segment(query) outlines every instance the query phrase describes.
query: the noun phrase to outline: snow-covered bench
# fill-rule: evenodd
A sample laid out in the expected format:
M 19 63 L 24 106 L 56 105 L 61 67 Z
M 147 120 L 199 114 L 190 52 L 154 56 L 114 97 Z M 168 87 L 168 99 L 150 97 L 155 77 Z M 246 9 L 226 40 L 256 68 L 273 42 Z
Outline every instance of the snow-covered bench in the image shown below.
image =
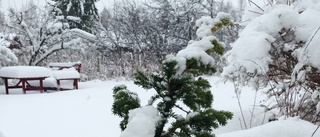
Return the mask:
M 54 63 L 49 63 L 48 66 L 50 68 L 53 70 L 60 70 L 73 68 L 77 70 L 79 74 L 81 70 L 81 62 L 56 62 Z
M 78 82 L 80 79 L 81 63 L 79 62 L 59 62 L 57 63 L 49 63 L 48 66 L 52 71 L 53 72 L 51 77 L 45 79 L 44 82 L 44 89 L 47 90 L 63 90 L 74 89 L 78 89 Z

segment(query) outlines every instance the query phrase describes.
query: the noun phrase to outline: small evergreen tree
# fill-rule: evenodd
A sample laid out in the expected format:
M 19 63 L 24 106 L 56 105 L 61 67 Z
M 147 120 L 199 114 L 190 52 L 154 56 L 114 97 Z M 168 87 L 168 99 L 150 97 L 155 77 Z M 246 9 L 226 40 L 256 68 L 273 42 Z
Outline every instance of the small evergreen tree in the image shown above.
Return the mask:
M 213 96 L 210 89 L 210 83 L 199 75 L 215 73 L 214 61 L 211 55 L 213 53 L 223 54 L 223 50 L 224 44 L 214 37 L 212 34 L 222 27 L 232 25 L 232 23 L 228 15 L 224 13 L 219 13 L 215 19 L 208 17 L 204 17 L 198 20 L 196 25 L 197 33 L 197 40 L 189 42 L 189 45 L 184 49 L 180 51 L 175 55 L 168 55 L 162 64 L 162 71 L 148 76 L 139 70 L 136 74 L 134 83 L 146 89 L 153 89 L 157 92 L 150 100 L 148 105 L 156 104 L 161 118 L 155 126 L 155 132 L 154 137 L 171 137 L 173 136 L 186 137 L 194 136 L 199 137 L 214 137 L 212 130 L 220 125 L 226 125 L 227 121 L 233 117 L 232 113 L 227 111 L 218 111 L 212 108 Z M 114 114 L 124 118 L 120 125 L 123 131 L 126 127 L 126 123 L 128 125 L 129 111 L 140 106 L 139 100 L 135 93 L 128 91 L 125 86 L 119 86 L 114 88 L 114 99 L 115 99 L 112 110 Z M 181 111 L 187 113 L 185 117 L 182 116 L 173 111 L 174 108 L 180 109 Z M 170 126 L 166 131 L 165 127 L 169 119 L 174 119 Z
M 58 11 L 56 11 L 56 15 L 60 16 L 64 16 L 68 23 L 70 28 L 78 28 L 88 32 L 92 33 L 93 28 L 95 23 L 99 21 L 99 17 L 97 7 L 96 9 L 95 3 L 99 0 L 52 0 L 56 2 L 55 5 L 58 9 Z M 80 20 L 76 19 L 79 18 Z

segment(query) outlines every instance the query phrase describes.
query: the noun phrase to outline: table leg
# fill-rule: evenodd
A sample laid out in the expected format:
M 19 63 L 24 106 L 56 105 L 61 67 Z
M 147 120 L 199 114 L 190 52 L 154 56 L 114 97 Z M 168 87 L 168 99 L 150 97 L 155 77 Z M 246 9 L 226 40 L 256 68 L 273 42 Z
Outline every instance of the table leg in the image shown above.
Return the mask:
M 23 93 L 26 94 L 26 80 L 22 79 L 21 80 Z

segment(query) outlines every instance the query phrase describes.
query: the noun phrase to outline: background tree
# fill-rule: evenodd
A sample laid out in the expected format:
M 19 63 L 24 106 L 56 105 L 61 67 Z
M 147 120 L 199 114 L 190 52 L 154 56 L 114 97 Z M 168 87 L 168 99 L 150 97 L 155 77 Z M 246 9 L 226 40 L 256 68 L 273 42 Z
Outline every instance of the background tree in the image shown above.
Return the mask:
M 61 16 L 63 16 L 68 23 L 70 28 L 78 28 L 88 32 L 93 33 L 94 28 L 99 19 L 98 11 L 95 5 L 95 3 L 99 0 L 52 0 L 56 2 L 55 5 L 57 9 L 56 10 L 56 15 Z
M 159 137 L 180 136 L 197 136 L 214 137 L 212 130 L 220 125 L 225 125 L 228 119 L 232 119 L 232 113 L 225 111 L 218 111 L 212 108 L 213 96 L 210 89 L 210 85 L 208 81 L 199 76 L 205 74 L 213 74 L 216 70 L 214 66 L 214 60 L 211 56 L 212 53 L 222 54 L 224 45 L 215 37 L 212 34 L 222 27 L 232 25 L 230 18 L 227 13 L 219 13 L 215 19 L 208 17 L 203 17 L 197 21 L 197 39 L 190 41 L 188 46 L 184 49 L 180 51 L 175 55 L 172 54 L 167 56 L 163 62 L 161 71 L 154 73 L 150 76 L 146 75 L 142 72 L 138 71 L 135 76 L 135 84 L 136 84 L 146 89 L 154 89 L 156 93 L 150 100 L 148 104 L 149 107 L 156 104 L 160 119 L 154 123 L 153 127 L 149 127 L 154 130 L 154 134 L 149 136 Z M 114 87 L 114 99 L 115 99 L 112 110 L 114 114 L 124 118 L 120 125 L 124 131 L 122 137 L 126 137 L 128 135 L 136 134 L 141 131 L 134 131 L 136 133 L 127 134 L 127 132 L 133 131 L 131 128 L 123 125 L 130 125 L 129 110 L 140 106 L 139 100 L 136 95 L 128 91 L 125 86 Z M 184 112 L 185 116 L 180 115 L 174 111 L 174 108 Z M 169 119 L 174 119 L 173 121 L 166 131 L 165 126 L 169 121 Z M 141 109 L 133 110 L 133 112 L 140 111 Z M 119 104 L 127 107 L 121 108 Z M 150 113 L 148 112 L 140 112 L 143 113 Z
M 142 3 L 127 0 L 129 1 L 117 1 L 112 8 L 105 9 L 101 14 L 104 21 L 102 24 L 104 28 L 103 32 L 99 39 L 101 41 L 97 50 L 102 56 L 98 58 L 106 58 L 107 62 L 102 62 L 106 67 L 101 70 L 109 70 L 102 74 L 109 76 L 107 77 L 123 76 L 121 77 L 132 78 L 135 69 L 142 69 L 151 74 L 155 70 L 160 69 L 163 60 L 166 54 L 175 53 L 182 49 L 187 44 L 189 40 L 195 38 L 195 30 L 194 32 L 195 19 L 199 17 L 209 15 L 207 11 L 203 9 L 198 0 L 169 0 L 163 1 L 157 0 L 149 1 Z M 228 27 L 222 29 L 215 33 L 218 38 L 225 42 L 226 46 L 226 49 L 229 49 L 229 43 L 233 42 L 237 36 L 238 26 L 232 28 Z M 216 4 L 212 6 L 219 6 L 220 8 L 216 7 L 214 17 L 219 9 L 223 9 L 230 13 L 232 19 L 238 19 L 236 10 L 231 10 L 232 6 L 222 2 L 221 4 Z M 107 22 L 104 16 L 108 17 Z
M 9 9 L 9 22 L 7 23 L 10 33 L 14 34 L 15 38 L 12 39 L 11 43 L 17 46 L 16 54 L 20 60 L 20 64 L 29 65 L 39 65 L 52 54 L 62 49 L 71 48 L 77 49 L 81 48 L 82 39 L 74 35 L 82 32 L 76 30 L 72 30 L 68 29 L 68 24 L 61 21 L 51 14 L 50 10 L 41 9 L 36 6 L 32 3 L 29 3 L 28 7 L 27 7 L 21 11 L 17 11 L 13 9 Z M 51 7 L 46 7 L 49 9 Z

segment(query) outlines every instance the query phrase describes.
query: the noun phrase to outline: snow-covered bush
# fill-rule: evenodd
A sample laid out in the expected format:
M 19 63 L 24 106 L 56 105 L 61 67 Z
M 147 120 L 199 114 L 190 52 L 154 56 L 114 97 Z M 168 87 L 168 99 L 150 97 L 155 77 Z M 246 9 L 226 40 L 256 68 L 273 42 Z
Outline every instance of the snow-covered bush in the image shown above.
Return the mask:
M 189 42 L 188 46 L 174 55 L 167 55 L 162 64 L 162 70 L 149 76 L 140 71 L 135 74 L 135 84 L 147 89 L 153 89 L 157 92 L 151 98 L 147 106 L 139 108 L 139 100 L 135 94 L 129 91 L 123 86 L 114 88 L 114 96 L 113 113 L 125 119 L 120 124 L 123 130 L 121 137 L 158 137 L 181 136 L 214 137 L 212 132 L 213 128 L 217 128 L 221 125 L 226 125 L 227 121 L 233 117 L 232 113 L 227 111 L 219 111 L 212 108 L 213 96 L 210 89 L 211 86 L 208 81 L 200 76 L 203 74 L 213 74 L 216 70 L 214 67 L 215 62 L 211 55 L 214 53 L 222 54 L 224 45 L 212 34 L 222 27 L 232 25 L 228 14 L 224 13 L 219 13 L 215 19 L 208 17 L 203 17 L 196 22 L 197 39 Z M 182 112 L 177 114 L 176 109 Z M 122 124 L 129 122 L 126 126 Z
M 271 98 L 276 100 L 276 107 L 280 109 L 280 115 L 291 116 L 298 116 L 303 119 L 314 122 L 320 122 L 320 98 L 319 94 L 320 74 L 319 70 L 320 66 L 319 57 L 320 49 L 318 46 L 320 43 L 320 35 L 318 32 L 320 28 L 320 9 L 319 11 L 320 2 L 312 0 L 305 0 L 302 2 L 293 3 L 293 1 L 286 4 L 280 1 L 275 1 L 264 7 L 254 8 L 245 14 L 243 20 L 250 20 L 240 34 L 238 39 L 233 45 L 232 49 L 225 54 L 228 65 L 224 69 L 222 75 L 227 78 L 243 85 L 249 85 L 257 89 L 267 88 L 266 94 Z
M 4 34 L 0 33 L 0 67 L 9 65 L 13 63 L 17 63 L 18 61 L 18 59 L 14 53 L 11 49 L 15 49 L 14 45 L 10 42 L 14 37 L 14 35 L 10 34 Z

